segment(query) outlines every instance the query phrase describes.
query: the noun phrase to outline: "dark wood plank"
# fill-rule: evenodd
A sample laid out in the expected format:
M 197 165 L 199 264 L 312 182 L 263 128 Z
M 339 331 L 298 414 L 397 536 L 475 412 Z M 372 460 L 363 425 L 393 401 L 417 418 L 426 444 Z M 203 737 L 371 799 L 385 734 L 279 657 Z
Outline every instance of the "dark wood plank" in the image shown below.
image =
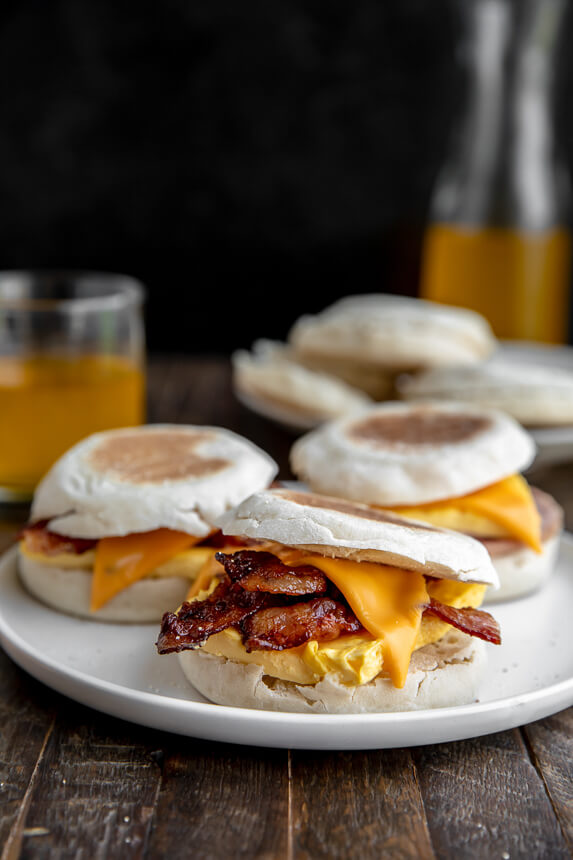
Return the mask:
M 418 748 L 413 752 L 433 846 L 439 858 L 526 858 L 533 860 L 569 858 L 569 851 L 542 781 L 530 758 L 518 729 L 468 741 Z
M 553 716 L 526 726 L 523 730 L 530 748 L 531 756 L 541 775 L 573 857 L 573 707 Z
M 205 858 L 267 858 L 288 856 L 288 804 L 287 751 L 258 749 L 177 738 L 170 741 L 164 749 L 163 779 L 147 856 L 151 860 L 186 860 L 190 857 Z
M 154 733 L 105 716 L 59 696 L 58 717 L 35 774 L 21 834 L 21 858 L 111 858 L 141 858 L 144 854 L 161 779 L 160 770 L 149 745 Z
M 291 480 L 295 477 L 290 468 L 289 461 L 290 450 L 296 438 L 295 434 L 284 428 L 276 425 L 240 406 L 238 414 L 237 425 L 231 428 L 252 441 L 272 456 L 277 463 L 279 468 L 278 478 L 282 480 Z
M 181 397 L 179 376 L 174 372 L 178 361 L 172 357 L 157 357 L 148 361 L 147 368 L 147 423 L 169 422 L 176 421 L 178 407 Z M 189 364 L 187 373 L 192 372 L 193 364 Z
M 4 653 L 0 652 L 0 842 L 3 858 L 17 857 L 21 834 L 30 797 L 30 788 L 37 769 L 38 762 L 42 756 L 52 734 L 56 714 L 52 696 L 45 694 L 45 688 L 18 669 Z
M 230 366 L 226 359 L 205 357 L 199 357 L 192 360 L 176 356 L 150 361 L 148 368 L 148 385 L 149 421 L 153 423 L 162 421 L 180 423 L 208 423 L 226 426 L 232 422 L 232 414 L 237 405 L 231 393 Z
M 370 858 L 410 858 L 423 860 L 434 857 L 413 762 L 407 749 L 348 753 L 312 753 L 295 751 L 291 753 L 291 813 L 293 836 L 293 856 L 297 858 L 342 858 L 366 860 Z
M 174 366 L 174 373 L 181 396 L 178 405 L 177 420 L 183 423 L 204 423 L 228 427 L 232 429 L 236 426 L 238 405 L 232 392 L 230 363 L 225 359 L 204 357 L 195 363 L 191 371 L 187 361 L 181 360 Z

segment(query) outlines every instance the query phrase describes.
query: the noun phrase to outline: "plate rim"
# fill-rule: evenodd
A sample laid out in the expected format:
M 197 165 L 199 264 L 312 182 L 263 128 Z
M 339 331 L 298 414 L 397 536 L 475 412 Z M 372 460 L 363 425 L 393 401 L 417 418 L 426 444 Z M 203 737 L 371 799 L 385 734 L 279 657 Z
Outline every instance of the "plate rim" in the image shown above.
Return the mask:
M 0 605 L 0 643 L 10 658 L 29 674 L 59 693 L 101 712 L 137 724 L 190 737 L 268 747 L 312 749 L 376 749 L 414 746 L 465 739 L 513 728 L 553 714 L 573 704 L 573 676 L 541 688 L 509 697 L 442 708 L 395 712 L 359 714 L 306 714 L 243 708 L 177 698 L 161 693 L 140 690 L 97 677 L 39 652 L 11 626 Z M 0 557 L 0 591 L 6 576 L 16 576 L 17 545 Z M 342 743 L 338 739 L 345 731 L 359 727 L 390 732 L 388 737 L 374 737 L 371 731 L 357 743 L 347 737 Z M 295 736 L 261 739 L 257 727 L 293 728 Z M 570 555 L 573 563 L 573 535 L 564 531 L 560 544 Z M 146 706 L 150 713 L 135 712 L 126 717 L 123 704 Z M 326 727 L 338 730 L 332 739 L 321 737 Z M 501 727 L 494 719 L 501 712 L 507 712 L 507 719 Z M 435 730 L 427 736 L 420 738 L 419 731 L 429 727 Z M 238 729 L 231 738 L 226 728 L 228 723 Z M 403 739 L 404 729 L 411 731 L 416 737 Z M 481 723 L 478 732 L 471 725 L 475 718 Z M 452 720 L 455 728 L 441 732 Z M 198 726 L 188 723 L 193 717 L 198 717 Z M 155 717 L 164 710 L 166 719 Z M 528 708 L 528 714 L 522 719 L 523 708 Z M 95 702 L 96 696 L 103 696 L 103 701 Z M 313 737 L 305 739 L 299 736 L 306 734 Z M 23 593 L 30 601 L 35 599 Z

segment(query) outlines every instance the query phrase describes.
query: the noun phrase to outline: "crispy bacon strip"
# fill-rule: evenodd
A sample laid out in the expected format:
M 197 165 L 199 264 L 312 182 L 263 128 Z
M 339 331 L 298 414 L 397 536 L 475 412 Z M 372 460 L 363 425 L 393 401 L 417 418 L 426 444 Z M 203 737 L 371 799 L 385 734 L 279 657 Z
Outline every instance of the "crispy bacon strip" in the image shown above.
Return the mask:
M 210 636 L 231 627 L 240 630 L 246 650 L 282 650 L 296 647 L 310 640 L 329 641 L 345 633 L 355 633 L 362 630 L 362 626 L 342 596 L 331 584 L 322 572 L 310 565 L 290 566 L 263 548 L 259 550 L 242 550 L 232 553 L 217 552 L 215 558 L 224 566 L 226 577 L 205 600 L 184 603 L 178 614 L 166 613 L 163 618 L 157 645 L 160 654 L 200 648 Z M 424 611 L 468 634 L 499 644 L 501 640 L 498 624 L 489 613 L 473 608 L 456 609 L 432 599 Z
M 25 526 L 21 531 L 19 537 L 25 541 L 26 548 L 31 552 L 46 555 L 56 555 L 62 553 L 69 553 L 80 554 L 93 548 L 97 544 L 97 540 L 90 539 L 74 538 L 58 534 L 47 529 L 48 520 L 43 520 Z
M 432 598 L 429 605 L 423 611 L 434 616 L 467 634 L 483 639 L 494 644 L 501 644 L 501 637 L 499 625 L 492 615 L 482 610 L 470 607 L 458 608 L 443 604 Z
M 263 609 L 244 619 L 240 626 L 243 636 L 243 643 L 247 651 L 258 650 L 282 650 L 292 648 L 311 640 L 324 641 L 333 640 L 343 633 L 355 633 L 363 628 L 348 606 L 329 598 L 319 597 L 305 602 L 299 602 L 286 606 Z
M 243 550 L 232 554 L 217 553 L 215 557 L 223 565 L 230 580 L 249 592 L 266 592 L 293 596 L 322 595 L 326 593 L 328 588 L 328 581 L 325 575 L 314 566 L 306 565 L 292 568 L 286 565 L 270 552 L 262 551 Z
M 198 648 L 212 635 L 232 626 L 236 626 L 248 616 L 269 605 L 273 598 L 267 594 L 247 592 L 224 579 L 206 599 L 183 604 L 178 614 L 168 612 L 163 615 L 159 637 L 156 644 L 159 653 L 163 654 Z

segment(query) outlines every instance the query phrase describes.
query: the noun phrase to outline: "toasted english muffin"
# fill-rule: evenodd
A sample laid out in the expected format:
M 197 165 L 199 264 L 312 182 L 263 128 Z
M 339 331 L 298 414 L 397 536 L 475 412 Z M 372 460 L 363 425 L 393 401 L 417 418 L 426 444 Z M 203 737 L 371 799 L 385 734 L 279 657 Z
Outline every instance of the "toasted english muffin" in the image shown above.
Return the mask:
M 452 364 L 474 363 L 482 360 L 495 350 L 497 342 L 486 319 L 473 311 L 412 298 L 382 294 L 367 294 L 344 297 L 316 315 L 306 315 L 297 320 L 288 335 L 288 341 L 298 356 L 322 360 L 344 360 L 396 371 Z
M 82 617 L 125 622 L 155 622 L 176 601 L 183 600 L 196 576 L 217 550 L 208 543 L 216 518 L 255 490 L 269 486 L 278 468 L 270 457 L 247 440 L 223 428 L 179 425 L 151 425 L 97 433 L 79 442 L 59 459 L 39 484 L 33 500 L 30 525 L 24 529 L 19 547 L 19 568 L 21 580 L 32 594 L 55 609 Z
M 291 465 L 295 474 L 315 491 L 380 506 L 421 504 L 464 495 L 527 468 L 535 457 L 535 446 L 530 436 L 512 419 L 500 412 L 470 407 L 466 404 L 445 403 L 411 404 L 394 402 L 370 407 L 350 416 L 327 423 L 296 441 L 291 450 Z
M 343 381 L 334 375 L 310 369 L 294 359 L 292 352 L 286 345 L 261 339 L 254 344 L 251 353 L 241 349 L 232 355 L 234 390 L 240 400 L 253 409 L 292 427 L 310 429 L 325 420 L 346 414 L 369 403 L 370 399 L 365 393 Z
M 33 520 L 49 519 L 50 531 L 74 537 L 93 538 L 117 536 L 163 527 L 185 531 L 198 536 L 207 535 L 212 529 L 212 522 L 226 509 L 236 504 L 253 491 L 268 485 L 276 474 L 277 467 L 273 460 L 254 444 L 235 433 L 219 427 L 159 424 L 96 433 L 76 444 L 57 461 L 37 487 L 30 514 Z
M 428 369 L 417 374 L 400 377 L 397 383 L 400 396 L 410 401 L 433 400 L 453 400 L 472 404 L 478 407 L 502 410 L 527 427 L 548 427 L 573 425 L 573 370 L 522 361 L 497 359 L 472 366 L 459 366 Z
M 498 586 L 498 581 L 487 552 L 481 544 L 463 535 L 410 520 L 386 511 L 332 497 L 286 488 L 279 488 L 257 492 L 217 519 L 224 534 L 278 542 L 330 557 L 391 565 L 441 578 Z

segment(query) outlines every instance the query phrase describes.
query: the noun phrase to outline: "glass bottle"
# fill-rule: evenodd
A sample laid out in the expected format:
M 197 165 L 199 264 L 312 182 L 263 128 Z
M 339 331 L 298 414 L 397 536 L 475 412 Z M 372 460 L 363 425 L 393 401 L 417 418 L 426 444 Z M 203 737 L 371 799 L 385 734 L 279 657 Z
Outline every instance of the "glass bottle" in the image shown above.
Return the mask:
M 469 78 L 469 90 L 462 119 L 454 139 L 452 153 L 438 178 L 431 202 L 430 222 L 424 238 L 420 295 L 440 302 L 473 308 L 488 317 L 497 336 L 558 343 L 566 340 L 568 320 L 570 234 L 566 223 L 569 188 L 564 164 L 557 149 L 552 118 L 558 37 L 566 10 L 566 0 L 460 0 L 466 26 L 465 63 Z

